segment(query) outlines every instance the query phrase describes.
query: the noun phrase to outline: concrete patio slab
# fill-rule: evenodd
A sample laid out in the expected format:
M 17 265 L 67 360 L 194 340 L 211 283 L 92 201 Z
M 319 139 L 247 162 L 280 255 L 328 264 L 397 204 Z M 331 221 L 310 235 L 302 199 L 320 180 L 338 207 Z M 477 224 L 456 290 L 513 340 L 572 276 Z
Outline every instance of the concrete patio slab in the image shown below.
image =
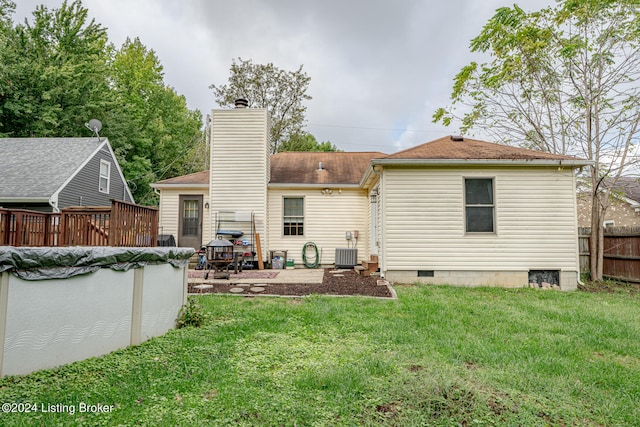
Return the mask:
M 189 283 L 196 284 L 219 283 L 242 285 L 242 284 L 257 285 L 273 283 L 323 283 L 324 269 L 319 268 L 317 269 L 290 269 L 268 270 L 245 270 L 241 273 L 237 274 L 231 273 L 229 279 L 213 279 L 213 272 L 210 273 L 209 279 L 204 279 L 205 271 L 201 270 L 189 270 Z

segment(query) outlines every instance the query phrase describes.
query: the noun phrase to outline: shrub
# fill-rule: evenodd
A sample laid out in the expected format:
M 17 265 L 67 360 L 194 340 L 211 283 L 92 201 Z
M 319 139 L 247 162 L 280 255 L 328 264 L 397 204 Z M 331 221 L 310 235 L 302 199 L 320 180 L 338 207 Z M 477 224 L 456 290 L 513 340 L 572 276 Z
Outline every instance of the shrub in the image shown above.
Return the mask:
M 208 316 L 198 302 L 196 297 L 189 296 L 186 304 L 182 306 L 178 314 L 178 317 L 176 321 L 176 327 L 180 328 L 192 326 L 193 327 L 200 327 L 208 320 Z

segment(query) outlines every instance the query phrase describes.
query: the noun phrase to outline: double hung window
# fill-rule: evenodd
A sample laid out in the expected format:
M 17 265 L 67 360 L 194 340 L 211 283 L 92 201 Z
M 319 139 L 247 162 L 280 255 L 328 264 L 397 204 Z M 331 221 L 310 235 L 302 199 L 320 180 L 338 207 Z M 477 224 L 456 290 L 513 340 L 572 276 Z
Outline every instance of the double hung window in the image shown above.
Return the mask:
M 304 235 L 304 197 L 284 197 L 283 216 L 283 232 L 284 236 L 300 236 Z
M 495 233 L 495 214 L 494 191 L 494 182 L 493 178 L 465 178 L 465 231 L 468 233 Z

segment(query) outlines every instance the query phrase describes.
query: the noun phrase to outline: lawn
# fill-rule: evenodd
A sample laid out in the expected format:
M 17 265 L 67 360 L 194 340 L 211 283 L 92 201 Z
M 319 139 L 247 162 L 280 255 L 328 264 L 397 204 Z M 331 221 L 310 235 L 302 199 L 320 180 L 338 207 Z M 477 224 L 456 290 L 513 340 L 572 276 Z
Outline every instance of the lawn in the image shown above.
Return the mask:
M 640 298 L 637 294 L 542 291 L 527 289 L 509 289 L 403 286 L 397 287 L 398 301 L 314 296 L 302 299 L 254 298 L 208 295 L 198 299 L 211 318 L 203 327 L 176 330 L 138 346 L 56 369 L 0 380 L 0 402 L 30 413 L 0 413 L 1 425 L 174 425 L 178 426 L 241 425 L 251 426 L 362 425 L 463 425 L 559 425 L 639 425 L 640 419 Z

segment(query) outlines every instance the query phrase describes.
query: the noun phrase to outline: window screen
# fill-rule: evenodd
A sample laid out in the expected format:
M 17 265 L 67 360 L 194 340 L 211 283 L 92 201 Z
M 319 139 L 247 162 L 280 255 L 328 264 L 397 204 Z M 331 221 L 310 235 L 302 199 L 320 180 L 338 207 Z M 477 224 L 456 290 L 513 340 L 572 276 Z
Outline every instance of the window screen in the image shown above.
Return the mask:
M 493 178 L 465 178 L 465 212 L 466 232 L 492 233 L 495 231 L 494 222 L 494 203 Z
M 300 236 L 304 235 L 304 198 L 300 197 L 284 197 L 283 222 L 283 234 L 286 236 Z

